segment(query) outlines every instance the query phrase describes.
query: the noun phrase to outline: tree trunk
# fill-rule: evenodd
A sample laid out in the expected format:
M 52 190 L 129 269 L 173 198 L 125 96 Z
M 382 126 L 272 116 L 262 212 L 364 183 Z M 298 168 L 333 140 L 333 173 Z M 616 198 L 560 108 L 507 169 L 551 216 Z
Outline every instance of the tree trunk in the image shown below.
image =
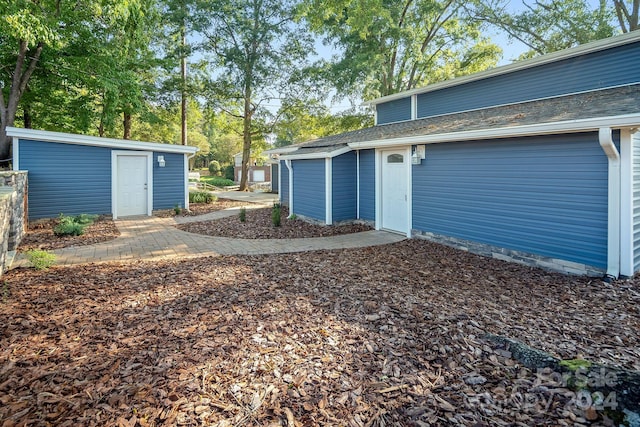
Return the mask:
M 251 128 L 253 111 L 251 103 L 252 96 L 251 79 L 251 73 L 248 72 L 245 77 L 246 79 L 244 91 L 244 103 L 243 126 L 243 144 L 240 187 L 239 191 L 249 191 L 248 184 L 248 175 L 249 163 L 251 155 Z
M 131 114 L 124 111 L 123 116 L 123 126 L 124 130 L 123 135 L 123 139 L 127 140 L 131 139 Z
M 33 128 L 32 127 L 32 117 L 30 113 L 30 107 L 29 105 L 25 105 L 24 107 L 23 105 L 23 116 L 24 128 L 29 129 Z
M 26 88 L 28 82 L 36 67 L 44 45 L 41 41 L 37 45 L 35 51 L 29 49 L 26 40 L 20 40 L 16 64 L 12 76 L 11 85 L 9 89 L 9 96 L 5 104 L 4 94 L 0 89 L 0 164 L 6 163 L 11 160 L 10 155 L 11 139 L 6 136 L 6 128 L 14 125 L 19 102 Z M 28 65 L 25 68 L 27 61 Z
M 187 80 L 187 70 L 186 47 L 186 25 L 183 21 L 181 32 L 182 39 L 181 40 L 181 111 L 181 145 L 187 145 Z

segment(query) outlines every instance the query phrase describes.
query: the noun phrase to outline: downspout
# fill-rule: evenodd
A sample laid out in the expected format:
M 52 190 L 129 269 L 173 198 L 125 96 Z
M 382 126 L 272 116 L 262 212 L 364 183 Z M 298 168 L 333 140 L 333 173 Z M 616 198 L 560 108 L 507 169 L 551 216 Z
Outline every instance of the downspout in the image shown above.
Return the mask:
M 621 189 L 620 170 L 620 155 L 613 141 L 611 128 L 604 127 L 599 129 L 599 143 L 608 159 L 608 230 L 607 253 L 607 268 L 605 280 L 618 279 L 620 271 L 620 193 Z
M 291 163 L 291 160 L 287 159 L 285 159 L 285 164 L 288 170 L 289 180 L 288 178 L 289 194 L 289 209 L 290 217 L 294 214 L 293 205 L 293 171 Z

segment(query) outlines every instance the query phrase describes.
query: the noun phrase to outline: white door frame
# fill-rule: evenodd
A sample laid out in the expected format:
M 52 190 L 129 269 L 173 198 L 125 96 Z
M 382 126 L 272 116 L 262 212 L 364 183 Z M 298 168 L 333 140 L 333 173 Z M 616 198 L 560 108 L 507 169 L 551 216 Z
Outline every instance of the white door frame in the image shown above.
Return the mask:
M 382 155 L 383 151 L 390 151 L 395 149 L 392 147 L 375 148 L 375 230 L 382 230 L 382 184 L 383 162 Z M 411 151 L 411 146 L 406 146 L 394 148 L 399 151 L 404 151 L 405 158 L 407 186 L 407 228 L 405 233 L 408 238 L 411 238 L 412 222 L 412 174 Z
M 153 152 L 122 150 L 112 150 L 111 155 L 111 177 L 112 175 L 111 186 L 112 213 L 113 219 L 118 219 L 117 199 L 118 167 L 118 157 L 123 156 L 143 156 L 147 158 L 147 216 L 151 216 L 153 208 Z

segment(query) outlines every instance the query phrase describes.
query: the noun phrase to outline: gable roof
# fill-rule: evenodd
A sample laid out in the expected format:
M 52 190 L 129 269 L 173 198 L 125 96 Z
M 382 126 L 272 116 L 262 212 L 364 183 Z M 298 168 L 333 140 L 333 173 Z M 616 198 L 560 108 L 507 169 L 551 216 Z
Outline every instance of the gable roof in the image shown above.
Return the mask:
M 599 40 L 574 47 L 539 56 L 531 59 L 514 62 L 510 64 L 471 74 L 432 84 L 422 87 L 382 97 L 369 101 L 363 103 L 363 105 L 375 105 L 415 95 L 434 91 L 496 76 L 559 61 L 566 59 L 612 48 L 640 41 L 640 30 L 624 34 Z
M 265 151 L 272 154 L 281 154 L 282 158 L 295 158 L 333 157 L 343 153 L 352 148 L 368 148 L 393 144 L 402 145 L 479 139 L 516 136 L 538 133 L 562 133 L 594 130 L 601 126 L 618 127 L 633 127 L 640 126 L 640 84 L 620 87 L 515 104 L 444 115 L 415 120 L 379 125 L 364 129 L 326 137 L 286 147 L 286 151 L 276 149 Z
M 198 151 L 198 147 L 180 145 L 148 142 L 99 137 L 76 134 L 28 129 L 11 127 L 7 127 L 6 130 L 8 136 L 31 140 L 61 143 L 65 144 L 93 146 L 120 149 L 154 151 L 169 153 L 193 154 Z

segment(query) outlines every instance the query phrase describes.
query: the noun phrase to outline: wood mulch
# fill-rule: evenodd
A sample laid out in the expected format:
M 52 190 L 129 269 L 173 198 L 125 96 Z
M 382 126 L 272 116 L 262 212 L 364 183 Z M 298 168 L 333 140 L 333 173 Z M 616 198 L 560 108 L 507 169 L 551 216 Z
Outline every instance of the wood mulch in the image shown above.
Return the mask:
M 246 221 L 241 223 L 239 214 L 221 219 L 177 225 L 179 229 L 188 232 L 212 236 L 247 239 L 276 239 L 299 238 L 325 237 L 373 230 L 370 226 L 362 224 L 351 224 L 328 226 L 312 224 L 300 219 L 288 219 L 289 211 L 285 205 L 281 209 L 281 223 L 280 227 L 274 227 L 271 216 L 272 208 L 264 208 L 246 211 Z
M 84 246 L 109 241 L 117 238 L 120 234 L 114 222 L 110 216 L 101 216 L 96 219 L 94 223 L 85 228 L 84 233 L 79 236 L 55 236 L 53 230 L 59 223 L 59 218 L 43 219 L 34 221 L 29 224 L 26 233 L 19 246 L 18 251 L 23 252 L 34 249 L 45 250 L 54 250 L 72 246 Z
M 54 267 L 44 272 L 21 268 L 7 273 L 0 306 L 0 425 L 239 426 L 446 426 L 613 425 L 603 410 L 585 407 L 557 376 L 539 375 L 519 365 L 508 351 L 494 347 L 482 337 L 487 333 L 509 337 L 564 358 L 582 358 L 640 370 L 640 279 L 603 284 L 600 280 L 556 274 L 478 256 L 418 239 L 380 247 L 264 256 L 220 257 L 182 260 Z
M 158 210 L 153 212 L 153 216 L 163 217 L 186 216 L 195 216 L 218 211 L 230 208 L 250 205 L 251 203 L 221 198 L 209 204 L 203 203 L 190 203 L 189 210 L 184 210 L 178 215 L 176 215 L 174 209 Z

